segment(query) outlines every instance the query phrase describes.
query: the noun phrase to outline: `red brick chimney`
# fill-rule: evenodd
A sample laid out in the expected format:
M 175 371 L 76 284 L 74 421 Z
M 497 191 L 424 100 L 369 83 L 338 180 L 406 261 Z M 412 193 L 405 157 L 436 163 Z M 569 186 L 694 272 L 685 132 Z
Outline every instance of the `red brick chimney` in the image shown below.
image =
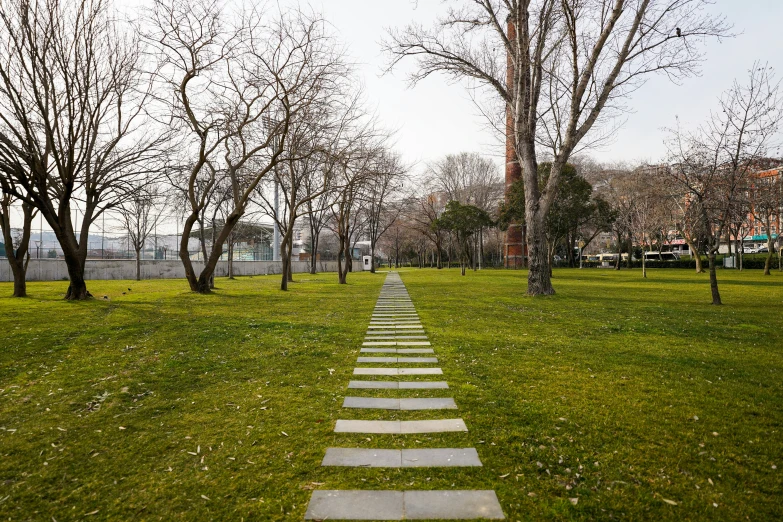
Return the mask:
M 521 178 L 521 168 L 518 161 L 515 149 L 514 128 L 514 121 L 511 107 L 507 106 L 506 112 L 507 118 L 506 126 L 505 173 L 505 180 L 506 198 L 508 198 L 508 192 L 512 184 Z M 506 232 L 504 247 L 504 264 L 506 268 L 512 268 L 525 266 L 525 250 L 523 225 L 512 223 Z M 513 92 L 514 76 L 514 63 L 511 53 L 507 50 L 507 87 L 509 92 Z M 507 17 L 507 32 L 508 40 L 513 43 L 516 39 L 516 29 L 511 16 Z

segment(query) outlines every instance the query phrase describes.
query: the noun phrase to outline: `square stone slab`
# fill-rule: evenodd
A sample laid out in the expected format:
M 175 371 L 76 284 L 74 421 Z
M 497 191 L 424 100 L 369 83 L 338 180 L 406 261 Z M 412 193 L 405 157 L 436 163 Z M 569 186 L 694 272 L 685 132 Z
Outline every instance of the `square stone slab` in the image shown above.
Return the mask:
M 398 341 L 397 344 L 401 346 L 431 346 L 431 343 L 428 341 Z
M 340 419 L 336 421 L 334 432 L 339 433 L 357 433 L 380 434 L 414 434 L 431 433 L 454 432 L 468 432 L 467 427 L 462 419 L 442 419 L 436 420 L 402 421 L 362 420 L 346 420 Z
M 435 357 L 398 357 L 397 360 L 398 363 L 418 364 L 425 363 L 437 363 L 438 359 Z
M 399 382 L 399 389 L 448 389 L 449 387 L 446 381 L 410 381 L 408 382 Z
M 402 453 L 400 450 L 386 449 L 346 448 L 327 448 L 326 453 L 321 465 L 326 466 L 369 467 L 390 467 L 397 468 L 402 467 Z
M 361 381 L 351 380 L 348 386 L 349 389 L 448 389 L 449 387 L 446 381 L 413 381 L 409 382 L 389 381 Z
M 355 368 L 353 374 L 356 375 L 380 375 L 385 376 L 408 375 L 442 375 L 443 373 L 441 368 Z
M 388 353 L 411 354 L 430 354 L 435 352 L 432 348 L 408 349 L 382 348 L 366 347 L 368 348 L 361 348 L 359 353 Z
M 397 375 L 442 375 L 443 373 L 442 368 L 400 368 Z
M 403 491 L 334 490 L 321 490 L 313 491 L 309 505 L 305 515 L 305 520 L 403 520 Z
M 357 363 L 398 363 L 398 358 L 396 357 L 358 357 Z
M 342 407 L 345 408 L 354 408 L 377 409 L 400 410 L 400 399 L 380 398 L 352 397 L 345 397 Z
M 436 420 L 400 421 L 400 433 L 406 434 L 425 433 L 456 432 L 467 432 L 468 430 L 462 419 L 440 419 Z
M 399 389 L 399 382 L 395 381 L 353 381 L 353 380 L 349 382 L 348 389 Z
M 506 519 L 494 490 L 442 490 L 440 491 L 404 491 L 404 520 L 435 519 Z
M 447 409 L 457 409 L 457 405 L 452 398 L 404 398 L 399 400 L 398 408 L 401 410 L 424 410 Z
M 418 319 L 407 319 L 400 321 L 391 320 L 387 319 L 374 319 L 370 321 L 370 324 L 422 324 Z
M 452 398 L 405 398 L 401 399 L 385 398 L 353 397 L 345 397 L 342 407 L 347 408 L 379 409 L 394 410 L 425 410 L 448 409 L 457 409 L 457 406 Z
M 428 448 L 424 449 L 402 449 L 402 467 L 481 467 L 482 465 L 475 448 Z
M 369 333 L 365 338 L 365 340 L 387 339 L 392 340 L 392 339 L 396 340 L 419 339 L 425 339 L 429 338 L 425 335 L 403 335 L 381 336 L 376 336 Z
M 356 375 L 371 375 L 394 376 L 399 375 L 399 370 L 396 368 L 355 368 L 353 374 Z
M 401 434 L 400 421 L 363 420 L 337 420 L 334 431 L 337 433 L 359 433 L 382 434 Z
M 364 346 L 394 346 L 398 343 L 395 341 L 366 341 L 361 344 Z
M 376 329 L 368 329 L 364 336 L 383 335 L 396 335 L 394 336 L 402 335 L 415 334 L 422 335 L 426 333 L 421 330 L 412 330 L 403 329 L 399 330 L 393 329 L 380 330 Z
M 482 465 L 475 448 L 462 448 L 404 449 L 403 450 L 385 449 L 351 448 L 327 448 L 326 453 L 321 465 L 326 466 L 355 467 L 386 467 L 390 468 L 411 467 L 481 467 Z
M 372 324 L 368 326 L 368 329 L 388 330 L 397 329 L 403 329 L 410 330 L 423 329 L 422 325 L 372 325 Z

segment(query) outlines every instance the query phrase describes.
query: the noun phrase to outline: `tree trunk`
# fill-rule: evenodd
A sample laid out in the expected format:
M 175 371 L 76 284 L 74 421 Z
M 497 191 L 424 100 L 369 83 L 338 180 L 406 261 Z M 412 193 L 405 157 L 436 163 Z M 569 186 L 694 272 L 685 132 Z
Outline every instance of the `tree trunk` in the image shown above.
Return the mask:
M 342 262 L 342 250 L 338 251 L 337 259 L 338 277 L 338 283 L 341 284 L 345 284 L 344 277 L 343 279 Z
M 695 246 L 691 240 L 685 237 L 686 243 L 688 245 L 693 257 L 694 257 L 696 266 L 696 273 L 703 273 L 704 271 L 700 254 L 698 250 Z
M 315 233 L 314 236 L 311 240 L 311 257 L 310 270 L 310 274 L 315 275 L 317 272 L 317 261 L 318 241 L 318 237 Z
M 338 256 L 338 280 L 339 284 L 347 284 L 347 274 L 350 268 L 348 261 L 350 247 L 348 238 L 343 236 L 339 238 L 340 250 Z
M 716 270 L 716 250 L 711 248 L 709 252 L 708 259 L 709 263 L 710 285 L 712 297 L 712 305 L 721 305 L 722 303 L 721 298 L 719 293 L 717 277 Z
M 233 255 L 234 247 L 233 238 L 233 234 L 230 234 L 229 237 L 227 250 L 228 260 L 227 258 L 228 274 L 228 279 L 234 279 L 233 262 Z
M 204 267 L 194 285 L 189 278 L 192 290 L 199 293 L 209 293 L 214 287 L 214 273 L 218 261 L 223 254 L 223 246 L 228 236 L 245 211 L 237 209 L 228 216 L 221 231 L 213 241 L 212 248 L 209 257 L 205 262 Z
M 83 263 L 80 258 L 78 252 L 79 248 L 74 242 L 60 233 L 55 233 L 57 238 L 63 251 L 63 257 L 68 271 L 70 284 L 65 296 L 65 300 L 85 300 L 91 298 L 92 296 L 87 289 L 84 277 Z
M 65 298 L 67 300 L 85 300 L 91 298 L 92 296 L 87 289 L 83 271 L 80 263 L 76 255 L 69 249 L 63 248 L 63 254 L 69 276 L 70 283 Z
M 375 242 L 371 242 L 371 249 L 370 253 L 371 255 L 370 268 L 370 272 L 374 274 L 376 272 L 375 267 Z
M 772 235 L 770 231 L 769 223 L 768 221 L 767 231 L 767 235 L 768 239 L 767 242 L 767 246 L 768 250 L 764 268 L 764 275 L 771 275 L 772 256 L 774 252 L 774 246 L 772 238 Z
M 26 297 L 26 274 L 29 258 L 28 251 L 31 227 L 34 214 L 33 207 L 26 203 L 22 203 L 23 215 L 23 228 L 19 248 L 14 251 L 10 220 L 10 201 L 4 199 L 0 208 L 0 226 L 6 247 L 6 256 L 12 272 L 14 281 L 14 286 L 13 297 Z
M 281 245 L 283 252 L 281 258 L 281 280 L 280 291 L 288 291 L 288 284 L 289 280 L 288 275 L 289 269 L 290 259 L 286 252 L 287 248 L 287 237 L 284 237 Z
M 189 239 L 193 226 L 198 220 L 198 214 L 190 214 L 183 225 L 182 235 L 180 239 L 179 257 L 183 264 L 185 271 L 185 276 L 190 288 L 194 292 L 198 292 L 198 282 L 188 250 Z M 205 248 L 203 240 L 203 223 L 201 226 L 202 231 L 200 235 L 200 240 L 204 254 L 204 258 L 206 261 Z
M 139 281 L 141 280 L 141 265 L 140 260 L 141 262 L 140 254 L 141 256 L 140 248 L 136 247 L 138 248 L 135 248 L 136 256 L 136 261 L 135 265 L 136 269 L 136 280 Z
M 537 213 L 527 212 L 529 215 L 526 220 L 527 228 L 527 241 L 529 261 L 528 288 L 528 295 L 553 295 L 555 292 L 552 286 L 549 267 L 544 224 L 544 216 Z

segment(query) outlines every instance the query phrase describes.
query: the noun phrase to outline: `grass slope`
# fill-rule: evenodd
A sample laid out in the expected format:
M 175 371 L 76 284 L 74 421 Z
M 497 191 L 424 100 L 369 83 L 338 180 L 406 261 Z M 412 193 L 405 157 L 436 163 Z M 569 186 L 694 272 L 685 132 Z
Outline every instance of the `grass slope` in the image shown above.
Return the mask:
M 336 285 L 336 275 L 300 276 L 288 294 L 277 291 L 277 277 L 219 280 L 220 292 L 206 297 L 186 292 L 183 281 L 91 282 L 91 292 L 111 299 L 79 303 L 62 302 L 63 283 L 30 283 L 30 300 L 0 299 L 0 519 L 25 520 L 133 519 L 144 520 L 301 520 L 311 489 L 495 489 L 510 520 L 665 519 L 755 520 L 780 518 L 783 484 L 782 411 L 783 276 L 720 272 L 725 307 L 710 307 L 706 278 L 687 271 L 653 271 L 645 282 L 638 271 L 557 270 L 555 297 L 540 299 L 522 297 L 526 272 L 485 271 L 461 277 L 452 271 L 408 270 L 402 274 L 432 340 L 460 410 L 452 413 L 340 411 L 359 347 L 384 275 L 351 274 L 348 287 Z M 484 469 L 344 469 L 319 467 L 326 447 L 478 447 Z M 415 436 L 333 434 L 336 418 L 416 419 L 462 415 L 471 432 Z M 445 396 L 437 391 L 393 392 L 400 396 Z M 352 390 L 352 395 L 390 396 L 390 391 Z M 0 295 L 10 295 L 10 285 L 2 284 Z

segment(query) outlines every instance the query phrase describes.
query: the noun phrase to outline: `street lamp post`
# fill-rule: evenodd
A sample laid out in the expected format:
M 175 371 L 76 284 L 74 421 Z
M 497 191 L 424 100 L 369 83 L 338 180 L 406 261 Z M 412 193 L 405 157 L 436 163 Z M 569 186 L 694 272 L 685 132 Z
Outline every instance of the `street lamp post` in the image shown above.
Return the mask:
M 274 202 L 274 220 L 273 227 L 274 225 L 273 248 L 273 261 L 281 261 L 280 252 L 280 231 L 278 226 L 279 198 L 279 189 L 277 177 L 277 167 L 275 164 Z

